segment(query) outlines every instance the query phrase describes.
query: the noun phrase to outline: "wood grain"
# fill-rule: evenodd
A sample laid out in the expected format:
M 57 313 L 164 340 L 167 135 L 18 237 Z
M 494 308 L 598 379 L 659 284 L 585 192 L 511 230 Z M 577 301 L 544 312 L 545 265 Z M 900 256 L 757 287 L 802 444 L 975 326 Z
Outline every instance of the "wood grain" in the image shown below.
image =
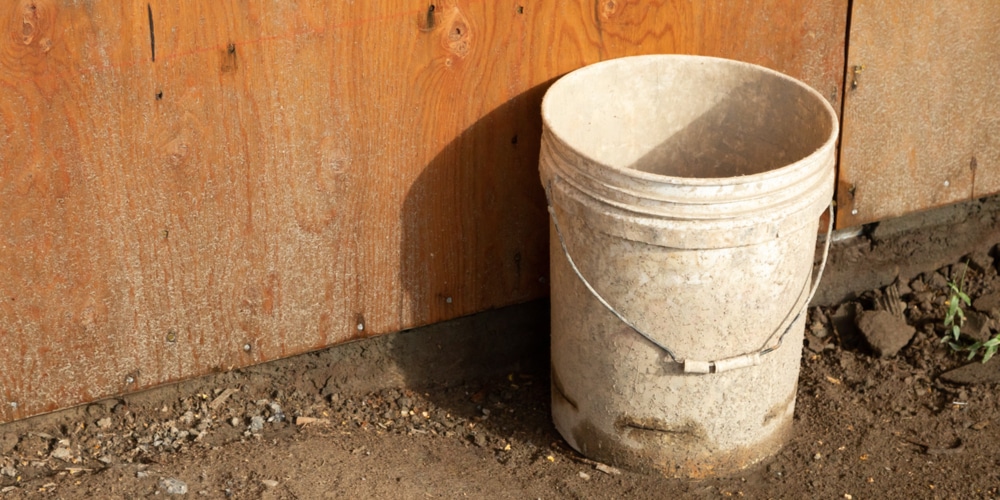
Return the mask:
M 848 82 L 856 82 L 856 88 L 846 92 L 838 198 L 838 227 L 848 227 L 1000 192 L 1000 30 L 1000 3 L 988 1 L 960 2 L 905 2 L 886 0 L 858 0 L 853 3 Z
M 0 268 L 0 422 L 218 370 L 223 370 L 546 296 L 548 234 L 544 199 L 537 180 L 540 100 L 549 83 L 564 73 L 601 59 L 650 52 L 705 53 L 757 62 L 799 77 L 837 100 L 847 0 L 751 2 L 525 1 L 285 2 L 268 0 L 77 2 L 62 0 L 17 0 L 0 6 Z

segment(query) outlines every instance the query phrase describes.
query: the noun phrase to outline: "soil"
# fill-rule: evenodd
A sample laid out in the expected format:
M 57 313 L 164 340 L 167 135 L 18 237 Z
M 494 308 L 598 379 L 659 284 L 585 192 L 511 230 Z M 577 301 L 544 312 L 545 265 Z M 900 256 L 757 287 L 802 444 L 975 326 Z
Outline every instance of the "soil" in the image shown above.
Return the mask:
M 334 385 L 315 356 L 225 373 L 2 426 L 0 430 L 0 498 L 138 498 L 177 495 L 211 498 L 729 498 L 1000 498 L 1000 361 L 971 365 L 972 377 L 948 372 L 967 363 L 966 354 L 941 343 L 950 282 L 961 282 L 975 304 L 963 307 L 986 322 L 962 335 L 994 336 L 1000 315 L 1000 281 L 991 254 L 980 253 L 948 266 L 887 288 L 861 293 L 855 301 L 811 309 L 797 397 L 793 438 L 775 457 L 732 478 L 687 481 L 632 472 L 593 462 L 569 449 L 555 431 L 549 418 L 549 383 L 543 367 L 449 384 L 408 385 L 358 393 Z M 863 322 L 866 330 L 857 329 L 858 317 L 873 310 L 886 311 L 901 321 Z

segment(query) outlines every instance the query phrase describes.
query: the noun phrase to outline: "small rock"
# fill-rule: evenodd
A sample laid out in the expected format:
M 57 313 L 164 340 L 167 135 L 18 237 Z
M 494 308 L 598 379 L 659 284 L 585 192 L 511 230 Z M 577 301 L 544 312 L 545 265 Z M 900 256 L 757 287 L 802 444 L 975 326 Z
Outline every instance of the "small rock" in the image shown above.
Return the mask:
M 407 408 L 411 406 L 412 404 L 412 399 L 408 397 L 404 396 L 402 396 L 396 400 L 397 405 L 401 408 Z
M 281 406 L 275 402 L 270 402 L 269 406 L 272 415 L 268 421 L 278 422 L 279 423 L 285 420 L 285 415 L 282 410 Z
M 234 417 L 230 420 L 230 424 L 234 427 L 239 427 L 241 423 L 240 419 L 238 417 Z
M 916 293 L 927 291 L 927 286 L 920 277 L 918 277 L 910 281 L 909 286 L 913 292 L 918 292 Z
M 187 493 L 188 489 L 187 484 L 183 481 L 173 478 L 165 478 L 160 480 L 160 487 L 168 494 L 183 495 Z
M 1 468 L 0 469 L 0 474 L 10 477 L 16 477 L 18 473 L 18 472 L 14 467 L 10 466 L 5 466 Z
M 821 339 L 825 337 L 829 334 L 828 327 L 818 320 L 814 320 L 808 327 L 808 331 L 814 336 Z
M 482 434 L 475 433 L 477 434 L 470 434 L 469 438 L 473 443 L 480 447 L 486 446 L 487 440 L 485 436 Z
M 927 283 L 931 288 L 943 290 L 947 290 L 949 280 L 940 272 L 933 272 L 927 281 Z
M 71 451 L 67 448 L 63 447 L 59 447 L 51 452 L 51 457 L 59 459 L 68 462 L 72 461 L 73 455 Z
M 818 452 L 813 456 L 814 461 L 815 460 L 821 460 L 822 458 L 822 454 Z
M 140 479 L 147 478 L 149 475 L 148 471 L 142 470 L 136 472 L 136 477 Z
M 279 482 L 275 480 L 271 480 L 267 479 L 269 480 L 262 480 L 262 484 L 267 487 L 269 488 L 273 488 L 278 486 Z
M 834 345 L 809 333 L 805 335 L 805 345 L 807 349 L 815 353 L 820 353 L 828 349 L 833 349 Z
M 926 291 L 917 292 L 913 294 L 912 302 L 920 306 L 923 310 L 928 311 L 932 310 L 934 305 L 935 293 L 929 290 L 924 290 Z
M 260 432 L 263 428 L 265 421 L 262 416 L 253 416 L 250 423 L 249 428 L 250 433 L 256 433 Z
M 975 384 L 996 383 L 1000 382 L 1000 363 L 991 360 L 985 364 L 977 361 L 949 371 L 939 375 L 942 380 L 955 384 Z
M 99 419 L 96 423 L 97 427 L 102 429 L 106 429 L 110 427 L 112 425 L 112 421 L 110 417 L 106 417 Z
M 589 481 L 591 478 L 592 477 L 588 474 L 584 472 L 580 471 L 579 473 L 579 477 L 585 481 Z
M 864 311 L 857 317 L 857 326 L 868 343 L 879 356 L 884 358 L 893 356 L 910 342 L 916 331 L 913 327 L 907 324 L 904 319 L 898 317 L 887 311 Z
M 995 291 L 982 295 L 975 300 L 974 299 L 972 306 L 975 310 L 985 313 L 989 313 L 994 310 L 1000 309 L 1000 291 Z
M 984 342 L 990 338 L 990 318 L 985 314 L 975 311 L 970 310 L 965 312 L 965 321 L 961 327 L 961 333 L 966 335 L 974 340 Z
M 600 463 L 595 466 L 596 470 L 603 472 L 610 475 L 620 475 L 621 471 L 614 467 L 601 463 Z

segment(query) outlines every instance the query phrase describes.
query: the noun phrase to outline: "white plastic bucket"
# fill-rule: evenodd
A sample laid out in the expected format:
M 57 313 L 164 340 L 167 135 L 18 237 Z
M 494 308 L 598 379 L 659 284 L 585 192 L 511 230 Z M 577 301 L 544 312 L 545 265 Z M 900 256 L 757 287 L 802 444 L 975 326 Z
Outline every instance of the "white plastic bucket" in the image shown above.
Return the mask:
M 540 171 L 552 212 L 551 243 L 552 359 L 552 414 L 557 429 L 572 447 L 595 460 L 638 469 L 653 469 L 674 477 L 704 477 L 731 474 L 776 453 L 791 430 L 802 342 L 820 216 L 833 197 L 837 115 L 824 98 L 803 83 L 771 70 L 742 62 L 698 56 L 653 55 L 610 60 L 579 69 L 558 80 L 544 96 Z

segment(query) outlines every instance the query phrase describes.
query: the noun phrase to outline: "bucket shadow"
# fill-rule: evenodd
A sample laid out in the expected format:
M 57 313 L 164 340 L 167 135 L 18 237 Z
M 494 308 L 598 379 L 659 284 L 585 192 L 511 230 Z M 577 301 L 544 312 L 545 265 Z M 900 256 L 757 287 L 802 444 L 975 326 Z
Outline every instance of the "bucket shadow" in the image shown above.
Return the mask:
M 403 225 L 399 269 L 404 295 L 399 316 L 406 325 L 427 326 L 394 334 L 390 354 L 407 387 L 422 390 L 434 386 L 426 395 L 438 407 L 459 416 L 482 410 L 478 390 L 462 385 L 489 380 L 504 381 L 509 373 L 546 389 L 549 357 L 548 253 L 548 223 L 545 196 L 538 175 L 538 161 L 542 126 L 540 112 L 541 99 L 554 78 L 517 95 L 467 128 L 433 158 L 407 192 L 401 215 Z

